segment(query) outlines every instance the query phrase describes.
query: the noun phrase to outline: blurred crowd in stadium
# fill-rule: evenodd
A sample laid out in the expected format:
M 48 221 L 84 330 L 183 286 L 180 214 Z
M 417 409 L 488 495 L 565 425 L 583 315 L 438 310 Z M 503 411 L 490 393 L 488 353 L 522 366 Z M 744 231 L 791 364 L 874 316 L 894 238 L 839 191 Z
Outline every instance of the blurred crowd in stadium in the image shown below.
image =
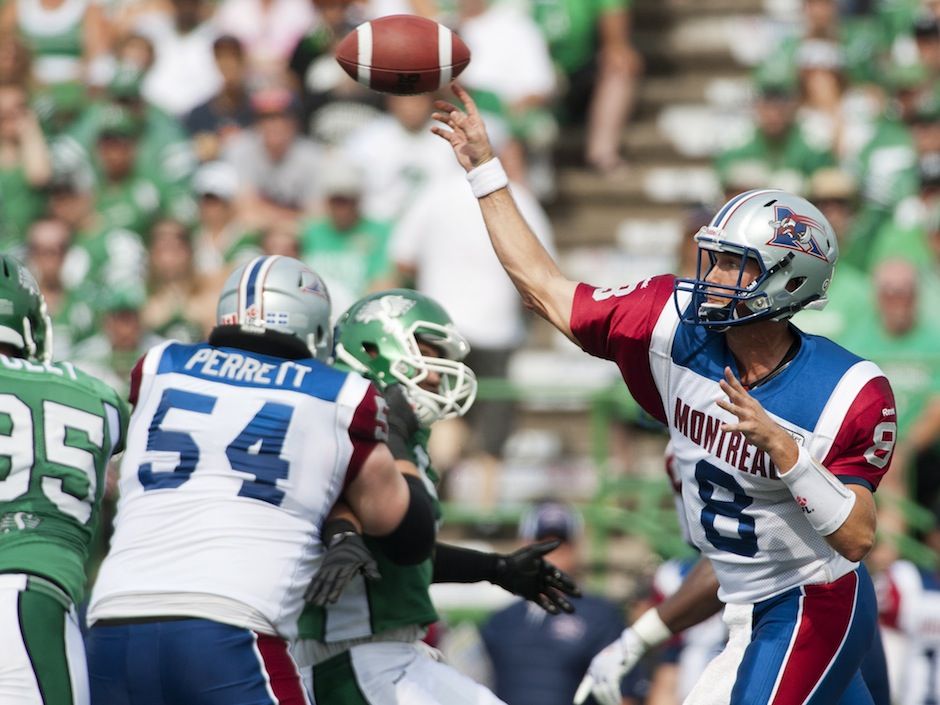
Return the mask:
M 333 46 L 362 20 L 397 12 L 425 13 L 457 29 L 474 55 L 461 80 L 480 104 L 530 224 L 552 249 L 554 206 L 565 195 L 554 158 L 568 135 L 577 136 L 578 162 L 598 185 L 638 176 L 645 165 L 623 147 L 646 60 L 632 37 L 637 12 L 623 0 L 4 0 L 0 19 L 0 249 L 20 255 L 36 275 L 54 321 L 56 359 L 72 360 L 125 392 L 131 366 L 158 339 L 201 340 L 212 324 L 219 284 L 232 269 L 260 252 L 301 257 L 325 278 L 337 315 L 364 293 L 396 285 L 413 286 L 442 302 L 474 348 L 468 362 L 480 378 L 505 379 L 520 348 L 564 348 L 529 333 L 517 295 L 492 254 L 474 198 L 446 145 L 428 132 L 432 96 L 394 97 L 371 93 L 348 78 L 332 58 Z M 738 4 L 753 17 L 724 27 L 723 41 L 748 73 L 748 100 L 709 112 L 676 106 L 657 123 L 679 153 L 713 157 L 714 177 L 693 190 L 676 247 L 667 237 L 657 254 L 685 273 L 695 266 L 691 235 L 726 197 L 747 189 L 775 186 L 803 194 L 820 207 L 836 229 L 842 253 L 825 311 L 800 313 L 795 324 L 833 339 L 884 368 L 896 393 L 900 428 L 893 469 L 885 481 L 882 528 L 899 540 L 882 542 L 874 556 L 876 570 L 885 571 L 912 536 L 940 553 L 940 535 L 932 530 L 940 501 L 940 259 L 940 1 L 917 0 L 758 0 Z M 517 414 L 504 395 L 484 394 L 471 416 L 472 431 L 439 432 L 439 465 L 448 468 L 473 453 L 484 469 L 464 488 L 466 497 L 491 502 L 502 498 L 490 485 L 507 448 L 542 463 L 560 452 L 552 435 L 518 434 L 507 447 Z M 650 13 L 650 36 L 664 40 L 666 32 Z M 649 428 L 650 422 L 625 412 L 630 425 Z M 694 18 L 694 2 L 673 4 Z M 713 89 L 734 91 L 741 83 L 718 83 Z M 528 702 L 496 691 L 512 705 Z M 716 41 L 690 33 L 687 41 Z M 563 238 L 577 245 L 581 232 Z

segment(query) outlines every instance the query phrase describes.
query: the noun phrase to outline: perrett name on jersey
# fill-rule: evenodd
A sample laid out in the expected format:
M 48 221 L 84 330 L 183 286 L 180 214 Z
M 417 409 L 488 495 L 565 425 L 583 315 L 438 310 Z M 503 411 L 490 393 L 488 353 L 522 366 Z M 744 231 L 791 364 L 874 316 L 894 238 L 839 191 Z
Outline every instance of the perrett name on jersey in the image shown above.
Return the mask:
M 187 371 L 194 371 L 201 376 L 265 385 L 301 387 L 305 377 L 311 369 L 308 365 L 299 364 L 288 360 L 278 364 L 263 362 L 252 356 L 233 351 L 227 351 L 215 348 L 205 347 L 195 351 L 183 367 Z

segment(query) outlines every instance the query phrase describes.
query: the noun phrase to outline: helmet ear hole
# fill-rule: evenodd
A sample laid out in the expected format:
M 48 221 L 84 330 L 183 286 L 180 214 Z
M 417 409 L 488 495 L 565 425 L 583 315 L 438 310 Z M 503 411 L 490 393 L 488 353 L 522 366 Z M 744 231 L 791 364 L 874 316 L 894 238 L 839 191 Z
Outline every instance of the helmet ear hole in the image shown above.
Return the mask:
M 793 293 L 803 285 L 807 278 L 803 276 L 792 278 L 788 281 L 785 288 L 788 292 Z
M 363 342 L 362 345 L 363 350 L 370 358 L 374 359 L 380 356 L 379 350 L 377 346 L 373 343 L 367 342 Z

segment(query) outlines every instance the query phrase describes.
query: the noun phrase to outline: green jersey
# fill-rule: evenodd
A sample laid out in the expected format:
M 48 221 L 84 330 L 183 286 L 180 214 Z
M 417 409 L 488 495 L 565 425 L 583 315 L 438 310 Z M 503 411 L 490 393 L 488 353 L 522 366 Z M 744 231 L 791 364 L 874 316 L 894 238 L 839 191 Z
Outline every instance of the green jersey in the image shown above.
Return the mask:
M 151 228 L 162 212 L 161 193 L 156 184 L 144 178 L 132 177 L 118 183 L 100 183 L 96 191 L 95 210 L 100 216 L 105 229 L 115 228 L 129 230 L 144 236 L 148 236 Z
M 408 626 L 424 627 L 439 620 L 428 593 L 433 571 L 433 563 L 430 558 L 415 566 L 400 566 L 389 560 L 375 541 L 366 536 L 365 541 L 377 563 L 381 576 L 380 580 L 372 582 L 360 577 L 346 589 L 336 604 L 323 608 L 307 605 L 300 617 L 298 635 L 300 639 L 312 639 L 327 643 L 365 637 Z M 422 428 L 416 435 L 412 458 L 434 501 L 436 515 L 440 520 L 441 510 L 436 488 L 439 478 L 431 466 L 426 449 L 430 431 Z
M 0 572 L 21 572 L 43 576 L 61 586 L 75 603 L 82 600 L 85 587 L 85 563 L 98 516 L 98 508 L 105 484 L 105 473 L 110 455 L 123 449 L 129 413 L 125 402 L 110 388 L 67 363 L 39 364 L 0 355 L 0 377 L 3 392 L 0 396 Z
M 845 346 L 854 353 L 871 360 L 880 366 L 891 384 L 896 404 L 899 438 L 903 439 L 913 423 L 920 415 L 930 397 L 940 392 L 940 329 L 921 313 L 920 319 L 914 329 L 899 337 L 888 336 L 873 314 L 856 323 L 845 339 Z
M 883 29 L 872 17 L 845 17 L 840 22 L 837 41 L 844 64 L 844 70 L 852 84 L 877 82 L 881 80 L 878 70 L 881 63 L 877 59 L 885 54 L 890 48 L 886 41 Z M 799 50 L 808 39 L 801 35 L 793 35 L 783 39 L 773 52 L 769 53 L 766 63 L 773 62 L 774 70 L 796 75 L 799 70 Z
M 314 271 L 321 272 L 330 292 L 336 310 L 342 311 L 370 291 L 371 285 L 380 278 L 390 275 L 392 267 L 388 254 L 388 243 L 391 231 L 390 224 L 361 218 L 349 231 L 339 231 L 329 219 L 324 218 L 307 224 L 301 235 L 301 257 Z
M 848 264 L 840 262 L 836 267 L 828 292 L 828 302 L 824 310 L 802 310 L 794 316 L 793 321 L 796 326 L 805 332 L 826 337 L 842 345 L 851 333 L 853 326 L 871 311 L 869 299 L 871 290 L 870 278 L 863 272 Z
M 26 230 L 32 222 L 42 215 L 45 207 L 45 199 L 40 190 L 31 186 L 27 180 L 23 168 L 18 166 L 11 169 L 0 169 L 0 250 L 7 252 L 25 241 Z
M 551 55 L 557 65 L 566 73 L 572 73 L 582 68 L 592 60 L 597 46 L 598 23 L 602 15 L 609 12 L 624 11 L 630 7 L 630 0 L 533 0 L 532 13 L 548 43 Z
M 106 229 L 93 232 L 78 233 L 74 247 L 69 252 L 63 283 L 72 297 L 84 301 L 99 315 L 108 300 L 116 292 L 134 292 L 142 289 L 146 276 L 147 253 L 140 236 L 130 230 L 120 229 Z M 91 333 L 86 329 L 82 329 L 76 339 L 85 338 Z
M 135 163 L 135 174 L 161 184 L 178 184 L 188 180 L 195 168 L 196 162 L 186 134 L 178 122 L 155 106 L 147 105 L 142 111 L 143 131 L 139 138 Z M 63 151 L 63 160 L 87 159 L 94 151 L 104 113 L 108 106 L 100 103 L 90 105 L 67 134 L 59 140 L 59 149 Z
M 746 162 L 758 162 L 764 165 L 773 173 L 789 171 L 806 178 L 822 167 L 833 166 L 835 161 L 831 152 L 819 145 L 814 145 L 798 125 L 794 124 L 788 132 L 779 140 L 769 140 L 760 130 L 755 130 L 749 138 L 737 147 L 727 150 L 716 158 L 715 167 L 722 182 L 727 183 L 734 165 Z
M 858 175 L 864 200 L 885 208 L 893 208 L 905 198 L 917 192 L 919 183 L 917 171 L 917 153 L 910 128 L 902 122 L 886 113 L 879 119 L 872 137 L 861 150 L 853 169 Z

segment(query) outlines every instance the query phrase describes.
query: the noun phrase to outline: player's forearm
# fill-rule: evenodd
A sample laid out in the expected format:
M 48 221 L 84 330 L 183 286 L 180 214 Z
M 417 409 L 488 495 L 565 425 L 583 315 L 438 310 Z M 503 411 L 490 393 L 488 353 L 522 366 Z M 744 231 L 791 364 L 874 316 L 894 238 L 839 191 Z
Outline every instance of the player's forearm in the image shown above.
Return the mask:
M 323 523 L 324 526 L 337 521 L 345 521 L 350 523 L 355 529 L 357 533 L 362 533 L 362 525 L 350 506 L 344 500 L 339 499 L 330 511 Z
M 678 590 L 655 608 L 664 624 L 675 634 L 704 621 L 720 611 L 724 606 L 717 596 L 719 584 L 711 563 L 707 558 L 701 558 L 692 569 Z
M 824 537 L 829 545 L 849 560 L 859 561 L 866 557 L 873 547 L 877 525 L 877 514 L 873 496 L 866 488 L 856 485 L 852 485 L 847 488 L 855 494 L 856 500 L 851 512 L 843 524 L 831 534 Z
M 791 466 L 784 464 L 777 466 L 788 470 L 780 473 L 780 477 L 787 486 L 809 523 L 830 545 L 848 560 L 859 561 L 872 549 L 875 534 L 876 520 L 873 496 L 867 488 L 859 485 L 846 485 L 826 468 L 812 457 L 806 448 L 799 446 L 796 460 Z
M 509 190 L 504 188 L 478 200 L 491 242 L 497 257 L 522 297 L 524 304 L 551 323 L 568 337 L 572 338 L 569 321 L 576 283 L 568 280 L 562 275 L 555 262 L 534 234 L 519 210 Z
M 470 583 L 484 581 L 492 581 L 495 577 L 499 554 L 487 552 L 482 552 L 447 544 L 437 543 L 435 547 L 432 582 L 437 583 Z

